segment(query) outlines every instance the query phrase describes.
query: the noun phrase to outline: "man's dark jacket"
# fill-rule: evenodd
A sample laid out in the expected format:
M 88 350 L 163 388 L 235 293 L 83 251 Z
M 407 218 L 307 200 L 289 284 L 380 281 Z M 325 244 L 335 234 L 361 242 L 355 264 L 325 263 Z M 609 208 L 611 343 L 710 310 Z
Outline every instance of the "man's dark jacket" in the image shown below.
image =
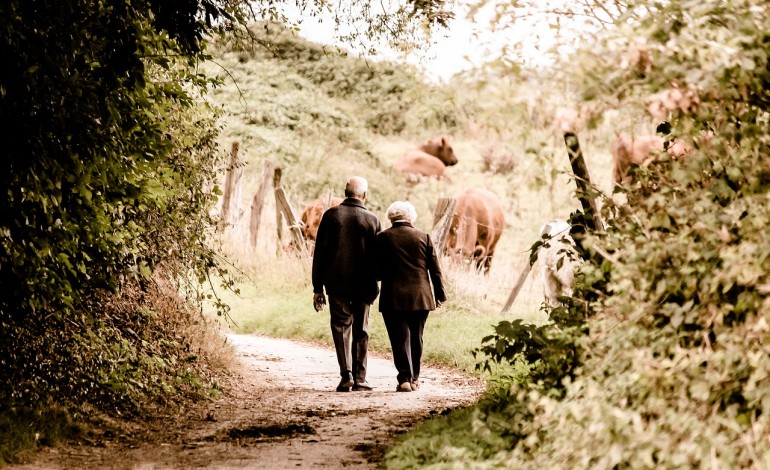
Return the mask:
M 438 258 L 429 235 L 413 227 L 408 221 L 396 221 L 392 227 L 378 234 L 377 239 L 377 269 L 378 277 L 381 281 L 381 292 L 379 306 L 380 312 L 431 310 L 436 308 L 435 301 L 445 302 L 446 298 Z
M 312 270 L 312 280 L 314 293 L 323 293 L 325 287 L 327 295 L 354 301 L 372 304 L 377 297 L 378 289 L 374 263 L 375 237 L 382 227 L 379 219 L 364 206 L 361 200 L 354 198 L 346 198 L 340 205 L 330 208 L 323 214 L 317 233 Z

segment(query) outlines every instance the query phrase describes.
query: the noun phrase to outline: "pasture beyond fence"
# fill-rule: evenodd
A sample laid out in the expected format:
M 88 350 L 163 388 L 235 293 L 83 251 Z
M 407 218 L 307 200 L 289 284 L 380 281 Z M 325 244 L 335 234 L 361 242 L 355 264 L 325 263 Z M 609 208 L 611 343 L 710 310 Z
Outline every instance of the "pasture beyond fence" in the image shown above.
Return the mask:
M 304 238 L 298 218 L 281 183 L 283 169 L 267 160 L 264 162 L 257 190 L 251 199 L 250 216 L 248 227 L 248 248 L 252 253 L 257 250 L 265 206 L 268 201 L 267 193 L 272 175 L 276 227 L 276 255 L 281 256 L 290 246 L 292 252 L 309 266 L 311 256 Z M 580 227 L 578 232 L 585 230 L 592 231 L 603 227 L 596 201 L 592 194 L 590 175 L 576 134 L 572 132 L 565 132 L 564 139 L 570 163 L 575 179 L 577 197 L 583 210 L 585 227 Z M 225 180 L 218 230 L 223 233 L 228 228 L 238 228 L 241 224 L 241 219 L 246 212 L 240 207 L 241 201 L 240 197 L 244 162 L 239 157 L 240 143 L 234 140 L 231 146 L 231 156 Z M 453 198 L 442 197 L 437 200 L 433 216 L 431 236 L 438 251 L 444 253 L 457 201 Z M 518 275 L 514 276 L 510 291 L 500 313 L 508 312 L 511 308 L 530 275 L 533 265 L 528 255 L 527 260 L 519 265 Z M 323 211 L 328 208 L 332 194 L 330 190 L 324 200 Z M 289 234 L 289 244 L 284 239 L 283 230 L 285 224 Z M 533 244 L 540 238 L 539 234 L 533 238 Z

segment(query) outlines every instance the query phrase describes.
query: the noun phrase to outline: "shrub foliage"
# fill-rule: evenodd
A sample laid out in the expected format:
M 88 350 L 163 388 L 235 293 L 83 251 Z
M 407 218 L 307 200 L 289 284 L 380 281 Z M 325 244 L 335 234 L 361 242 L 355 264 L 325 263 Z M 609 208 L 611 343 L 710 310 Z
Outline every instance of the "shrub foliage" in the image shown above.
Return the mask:
M 161 308 L 142 296 L 120 315 L 111 315 L 105 306 L 111 295 L 137 290 L 147 293 L 157 290 L 161 265 L 168 280 L 192 274 L 203 275 L 214 266 L 214 256 L 205 243 L 210 223 L 208 211 L 216 195 L 210 190 L 219 162 L 214 140 L 217 133 L 212 111 L 195 102 L 195 90 L 204 90 L 210 83 L 192 67 L 200 56 L 205 20 L 232 18 L 223 5 L 206 0 L 175 3 L 66 1 L 9 1 L 0 6 L 0 42 L 3 70 L 0 80 L 0 125 L 13 144 L 5 146 L 5 170 L 0 176 L 0 286 L 0 381 L 0 402 L 3 408 L 40 403 L 50 399 L 70 404 L 101 396 L 111 404 L 126 404 L 153 388 L 150 384 L 185 371 L 170 363 L 159 341 L 171 333 L 154 310 Z M 156 370 L 158 375 L 145 382 L 134 374 Z
M 542 328 L 504 322 L 482 348 L 489 361 L 519 361 L 531 371 L 492 394 L 471 413 L 460 414 L 476 433 L 489 437 L 466 445 L 459 430 L 436 437 L 418 436 L 390 453 L 387 460 L 397 469 L 406 461 L 437 464 L 461 461 L 475 468 L 761 468 L 770 464 L 770 377 L 768 373 L 770 290 L 770 139 L 767 135 L 770 73 L 770 42 L 766 29 L 770 13 L 764 2 L 670 2 L 656 4 L 632 2 L 598 46 L 572 57 L 588 94 L 647 113 L 641 105 L 648 95 L 670 87 L 698 91 L 697 107 L 670 111 L 671 134 L 695 142 L 693 153 L 673 160 L 662 153 L 651 166 L 637 170 L 635 184 L 618 190 L 628 199 L 624 205 L 605 200 L 604 215 L 610 221 L 607 230 L 588 234 L 582 243 L 589 256 L 582 268 L 574 298 L 566 304 L 567 315 Z M 645 64 L 624 62 L 627 51 L 644 43 Z M 585 328 L 566 328 L 563 319 L 585 318 Z M 430 452 L 414 451 L 419 438 L 431 441 Z
M 11 0 L 0 3 L 0 126 L 6 139 L 0 195 L 0 412 L 10 423 L 15 417 L 46 416 L 34 409 L 54 403 L 66 410 L 88 402 L 103 411 L 130 411 L 147 398 L 170 402 L 186 391 L 197 395 L 206 384 L 207 367 L 194 338 L 202 333 L 191 305 L 179 299 L 180 292 L 197 293 L 196 284 L 224 274 L 218 255 L 210 248 L 209 237 L 214 226 L 210 212 L 218 194 L 216 179 L 224 163 L 216 141 L 219 131 L 216 112 L 201 98 L 220 81 L 206 77 L 199 66 L 207 61 L 205 37 L 257 19 L 276 18 L 282 2 L 231 2 L 227 0 L 105 0 Z M 392 33 L 404 39 L 424 20 L 433 25 L 446 23 L 443 0 L 415 3 L 367 30 L 368 35 Z M 347 15 L 374 22 L 368 8 L 350 9 Z M 311 1 L 303 6 L 317 12 L 327 4 Z M 0 462 L 6 458 L 7 447 L 0 441 Z
M 453 128 L 458 127 L 457 105 L 451 92 L 444 87 L 433 86 L 421 80 L 416 70 L 412 66 L 386 61 L 376 61 L 350 56 L 347 51 L 332 46 L 316 44 L 298 37 L 293 31 L 278 23 L 262 23 L 251 27 L 246 35 L 230 35 L 218 43 L 215 52 L 220 55 L 229 52 L 238 52 L 240 62 L 251 62 L 252 67 L 269 62 L 287 65 L 288 69 L 331 98 L 350 102 L 350 114 L 361 120 L 361 126 L 379 135 L 389 135 L 412 131 L 416 129 Z M 297 82 L 296 87 L 302 88 L 302 84 Z

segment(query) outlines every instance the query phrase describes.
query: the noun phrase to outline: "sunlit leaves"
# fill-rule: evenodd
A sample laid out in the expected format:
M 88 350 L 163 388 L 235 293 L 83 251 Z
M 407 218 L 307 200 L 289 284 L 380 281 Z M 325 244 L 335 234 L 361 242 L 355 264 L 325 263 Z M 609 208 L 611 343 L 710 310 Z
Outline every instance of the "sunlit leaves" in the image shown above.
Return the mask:
M 208 211 L 216 197 L 206 189 L 215 177 L 221 155 L 216 151 L 214 114 L 190 96 L 212 82 L 189 67 L 206 56 L 199 52 L 204 26 L 195 15 L 201 7 L 209 19 L 226 15 L 224 3 L 192 0 L 172 5 L 150 0 L 130 3 L 72 0 L 51 2 L 5 1 L 0 8 L 0 49 L 4 58 L 0 122 L 15 144 L 7 146 L 0 181 L 3 202 L 0 206 L 0 328 L 0 373 L 6 385 L 0 387 L 3 406 L 39 401 L 46 397 L 75 401 L 100 389 L 127 387 L 133 375 L 110 375 L 109 359 L 128 352 L 140 358 L 140 336 L 152 334 L 137 317 L 126 316 L 106 327 L 105 312 L 94 299 L 109 290 L 115 296 L 132 287 L 156 281 L 154 273 L 163 265 L 176 279 L 215 268 L 214 256 L 204 243 L 212 225 Z M 113 331 L 128 330 L 118 353 L 107 340 Z M 151 390 L 145 382 L 136 382 L 137 390 Z M 106 362 L 92 360 L 96 354 Z
M 693 138 L 694 152 L 677 158 L 660 158 L 635 173 L 636 181 L 615 194 L 628 198 L 625 205 L 605 198 L 603 213 L 610 215 L 608 231 L 589 234 L 584 246 L 594 255 L 581 270 L 586 288 L 575 295 L 588 301 L 587 336 L 575 339 L 580 348 L 578 371 L 564 380 L 564 400 L 543 397 L 537 385 L 515 388 L 529 393 L 527 406 L 520 403 L 522 394 L 502 396 L 492 409 L 504 409 L 511 414 L 528 411 L 532 422 L 521 436 L 512 437 L 511 451 L 500 450 L 507 468 L 543 466 L 583 468 L 675 468 L 713 466 L 723 468 L 764 466 L 770 451 L 767 440 L 745 438 L 770 433 L 770 377 L 768 373 L 770 290 L 770 143 L 768 134 L 770 41 L 766 31 L 770 13 L 765 2 L 671 1 L 628 3 L 617 28 L 608 28 L 599 41 L 570 61 L 570 75 L 584 81 L 585 96 L 601 100 L 629 113 L 640 127 L 652 122 L 642 104 L 650 94 L 672 86 L 699 91 L 698 105 L 692 109 L 670 112 L 671 134 Z M 536 330 L 505 325 L 483 345 L 492 357 L 523 356 Z M 649 54 L 650 64 L 623 63 L 624 54 L 633 46 L 642 44 Z

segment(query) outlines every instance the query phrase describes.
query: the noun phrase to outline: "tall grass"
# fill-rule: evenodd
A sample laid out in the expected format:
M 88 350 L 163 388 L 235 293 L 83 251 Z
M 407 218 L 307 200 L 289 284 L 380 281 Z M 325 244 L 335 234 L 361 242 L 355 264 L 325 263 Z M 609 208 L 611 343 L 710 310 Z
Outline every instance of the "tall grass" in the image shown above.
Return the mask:
M 562 137 L 527 120 L 526 99 L 512 96 L 508 102 L 462 83 L 436 91 L 387 64 L 363 65 L 360 59 L 339 55 L 302 41 L 283 38 L 277 56 L 251 51 L 220 49 L 211 70 L 219 70 L 226 83 L 207 98 L 223 107 L 223 144 L 239 139 L 246 161 L 239 205 L 243 217 L 226 231 L 221 240 L 224 251 L 243 274 L 239 283 L 241 295 L 221 294 L 230 305 L 233 330 L 305 339 L 331 344 L 327 313 L 315 313 L 311 306 L 310 259 L 301 259 L 284 252 L 285 240 L 277 240 L 274 202 L 270 196 L 264 209 L 257 247 L 248 246 L 248 213 L 264 160 L 270 160 L 283 167 L 283 185 L 296 214 L 313 199 L 329 191 L 341 197 L 346 179 L 355 173 L 366 177 L 370 183 L 367 206 L 385 222 L 384 211 L 393 200 L 410 200 L 418 210 L 417 228 L 430 232 L 437 199 L 456 196 L 469 187 L 485 187 L 502 199 L 507 222 L 487 277 L 443 261 L 450 301 L 430 316 L 425 331 L 426 360 L 472 370 L 475 364 L 471 352 L 499 321 L 522 318 L 530 322 L 544 321 L 540 308 L 543 298 L 538 265 L 533 270 L 509 313 L 500 312 L 515 282 L 528 261 L 530 246 L 539 239 L 539 228 L 550 219 L 566 217 L 581 206 L 574 197 L 567 152 Z M 443 134 L 449 136 L 460 163 L 447 169 L 448 181 L 429 180 L 411 186 L 394 170 L 394 163 L 406 148 Z M 610 132 L 583 134 L 581 142 L 594 182 L 608 193 L 610 164 L 609 149 Z M 372 349 L 383 352 L 390 350 L 376 303 L 371 316 Z M 488 173 L 488 154 L 498 149 L 516 163 L 512 171 Z M 403 123 L 389 133 L 372 124 L 372 115 Z M 420 112 L 404 117 L 410 111 L 388 105 L 401 101 L 419 104 Z M 426 119 L 450 112 L 454 119 Z M 348 71 L 361 83 L 349 84 Z M 337 84 L 345 82 L 345 93 L 340 92 Z
M 266 247 L 280 245 L 277 240 L 274 218 L 267 217 L 263 233 L 264 237 L 254 251 L 245 244 L 225 236 L 222 247 L 231 259 L 237 259 L 239 293 L 218 289 L 217 293 L 231 308 L 228 318 L 221 319 L 232 331 L 306 340 L 332 346 L 328 309 L 316 313 L 312 307 L 312 288 L 310 280 L 310 260 L 282 250 L 277 254 Z M 486 276 L 464 266 L 454 264 L 447 258 L 442 258 L 441 262 L 449 300 L 439 309 L 430 314 L 425 331 L 425 362 L 455 367 L 473 372 L 476 364 L 472 352 L 499 321 L 521 318 L 534 323 L 543 322 L 544 318 L 540 311 L 542 296 L 537 276 L 530 277 L 510 312 L 501 313 L 501 308 L 510 293 L 509 285 L 514 282 L 519 270 L 496 269 Z M 377 300 L 372 307 L 370 317 L 370 349 L 383 354 L 390 354 L 390 347 Z M 206 313 L 214 315 L 213 304 Z M 524 259 L 518 268 L 523 268 Z

